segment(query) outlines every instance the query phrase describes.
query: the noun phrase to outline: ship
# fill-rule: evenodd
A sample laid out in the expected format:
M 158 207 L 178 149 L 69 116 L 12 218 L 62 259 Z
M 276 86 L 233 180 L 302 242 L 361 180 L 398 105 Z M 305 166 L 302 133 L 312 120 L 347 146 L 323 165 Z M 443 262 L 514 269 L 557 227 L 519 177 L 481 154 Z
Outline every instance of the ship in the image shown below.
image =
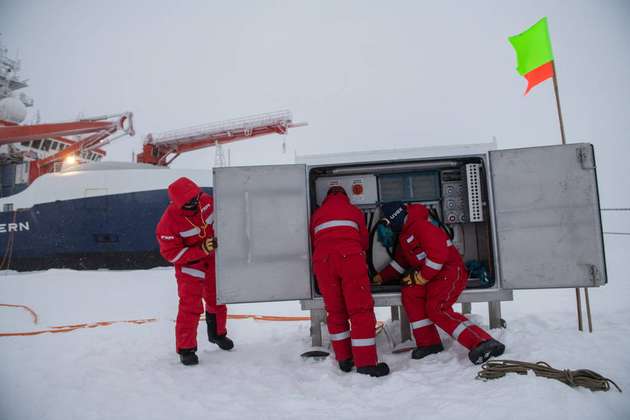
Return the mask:
M 211 172 L 206 170 L 175 170 L 154 165 L 119 162 L 94 162 L 74 165 L 57 172 L 39 177 L 20 193 L 0 199 L 0 206 L 13 210 L 0 212 L 0 254 L 2 258 L 0 269 L 22 271 L 43 270 L 53 268 L 90 269 L 144 269 L 168 264 L 160 256 L 154 234 L 155 228 L 168 202 L 166 186 L 181 176 L 189 177 L 211 195 Z
M 120 138 L 134 135 L 133 113 L 127 112 L 90 117 L 80 117 L 73 121 L 42 124 L 38 119 L 25 123 L 28 108 L 33 106 L 33 100 L 25 94 L 16 92 L 29 86 L 27 81 L 19 77 L 20 61 L 8 57 L 7 49 L 0 44 L 0 270 L 30 271 L 56 268 L 83 269 L 146 269 L 170 264 L 160 256 L 154 230 L 168 203 L 167 185 L 183 176 L 193 179 L 206 193 L 212 194 L 212 172 L 208 170 L 169 168 L 170 163 L 183 153 L 210 147 L 215 147 L 215 166 L 226 165 L 222 145 L 270 134 L 286 134 L 289 128 L 303 126 L 307 123 L 294 123 L 290 111 L 284 110 L 254 115 L 145 135 L 142 150 L 133 162 L 115 162 L 104 160 L 106 153 L 104 146 Z

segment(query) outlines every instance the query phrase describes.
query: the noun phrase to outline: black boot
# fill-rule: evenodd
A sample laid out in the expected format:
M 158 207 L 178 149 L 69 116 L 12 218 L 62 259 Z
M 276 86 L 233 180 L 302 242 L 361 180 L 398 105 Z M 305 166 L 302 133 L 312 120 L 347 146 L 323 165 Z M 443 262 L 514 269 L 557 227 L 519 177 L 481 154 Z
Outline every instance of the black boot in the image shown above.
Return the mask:
M 348 360 L 343 360 L 338 362 L 339 366 L 340 369 L 345 372 L 350 372 L 354 366 L 353 359 L 346 359 Z
M 216 315 L 206 312 L 207 331 L 208 335 L 208 340 L 212 343 L 216 344 L 223 350 L 231 350 L 234 346 L 233 341 L 228 338 L 226 334 L 221 335 L 217 335 Z
M 431 354 L 439 353 L 445 349 L 441 343 L 440 344 L 427 346 L 418 347 L 412 351 L 412 359 L 421 359 Z
M 357 372 L 361 374 L 366 374 L 372 377 L 379 377 L 388 375 L 390 370 L 387 364 L 383 362 L 381 362 L 374 366 L 369 366 L 357 367 Z
M 490 357 L 494 357 L 499 356 L 503 354 L 505 350 L 505 345 L 494 339 L 490 339 L 481 343 L 476 347 L 470 351 L 468 355 L 470 360 L 474 364 L 481 364 L 488 360 Z
M 223 350 L 231 350 L 234 346 L 233 341 L 225 334 L 221 336 L 216 336 L 212 339 L 208 338 L 210 342 L 216 344 L 220 348 Z
M 183 365 L 195 365 L 199 363 L 199 360 L 196 354 L 196 348 L 192 348 L 194 349 L 181 349 L 179 350 L 180 360 Z

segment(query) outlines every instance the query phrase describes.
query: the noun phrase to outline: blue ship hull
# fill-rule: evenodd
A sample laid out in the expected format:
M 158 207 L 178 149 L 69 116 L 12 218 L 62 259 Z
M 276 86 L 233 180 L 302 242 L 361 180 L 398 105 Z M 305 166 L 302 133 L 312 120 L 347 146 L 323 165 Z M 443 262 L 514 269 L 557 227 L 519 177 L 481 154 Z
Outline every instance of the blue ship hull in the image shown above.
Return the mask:
M 59 201 L 34 205 L 31 209 L 0 213 L 0 270 L 33 271 L 53 268 L 88 269 L 145 269 L 170 264 L 160 256 L 155 234 L 155 228 L 169 201 L 167 191 L 163 189 Z M 203 188 L 205 192 L 212 193 L 212 188 Z

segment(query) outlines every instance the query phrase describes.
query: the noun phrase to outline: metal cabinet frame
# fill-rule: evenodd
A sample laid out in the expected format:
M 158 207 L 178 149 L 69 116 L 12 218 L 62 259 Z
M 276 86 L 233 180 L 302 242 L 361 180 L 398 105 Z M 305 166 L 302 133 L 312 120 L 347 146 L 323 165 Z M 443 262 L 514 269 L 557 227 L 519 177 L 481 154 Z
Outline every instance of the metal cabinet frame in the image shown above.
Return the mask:
M 595 287 L 607 283 L 594 152 L 591 144 L 581 143 L 505 150 L 465 150 L 465 154 L 446 149 L 440 155 L 405 154 L 401 151 L 373 154 L 369 160 L 358 155 L 344 162 L 322 160 L 307 164 L 214 168 L 215 230 L 220 244 L 217 250 L 217 299 L 219 303 L 238 303 L 267 301 L 300 300 L 302 309 L 311 311 L 313 344 L 321 343 L 321 322 L 324 316 L 323 299 L 316 295 L 310 260 L 310 242 L 308 238 L 308 226 L 310 214 L 309 173 L 312 168 L 352 166 L 366 164 L 389 164 L 437 161 L 443 159 L 481 158 L 485 166 L 487 200 L 495 285 L 487 289 L 466 289 L 458 300 L 466 312 L 472 302 L 488 302 L 491 329 L 501 325 L 500 302 L 512 300 L 515 289 Z M 373 294 L 376 306 L 400 307 L 400 293 Z

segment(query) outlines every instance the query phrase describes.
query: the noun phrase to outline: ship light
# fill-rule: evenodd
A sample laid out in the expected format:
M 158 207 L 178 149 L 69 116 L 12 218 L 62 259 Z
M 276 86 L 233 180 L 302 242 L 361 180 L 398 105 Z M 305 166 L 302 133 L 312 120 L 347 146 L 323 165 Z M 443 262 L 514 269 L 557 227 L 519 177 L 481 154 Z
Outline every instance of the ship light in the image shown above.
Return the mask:
M 70 165 L 72 165 L 76 163 L 77 161 L 77 159 L 75 155 L 69 155 L 69 156 L 65 158 L 65 164 Z

